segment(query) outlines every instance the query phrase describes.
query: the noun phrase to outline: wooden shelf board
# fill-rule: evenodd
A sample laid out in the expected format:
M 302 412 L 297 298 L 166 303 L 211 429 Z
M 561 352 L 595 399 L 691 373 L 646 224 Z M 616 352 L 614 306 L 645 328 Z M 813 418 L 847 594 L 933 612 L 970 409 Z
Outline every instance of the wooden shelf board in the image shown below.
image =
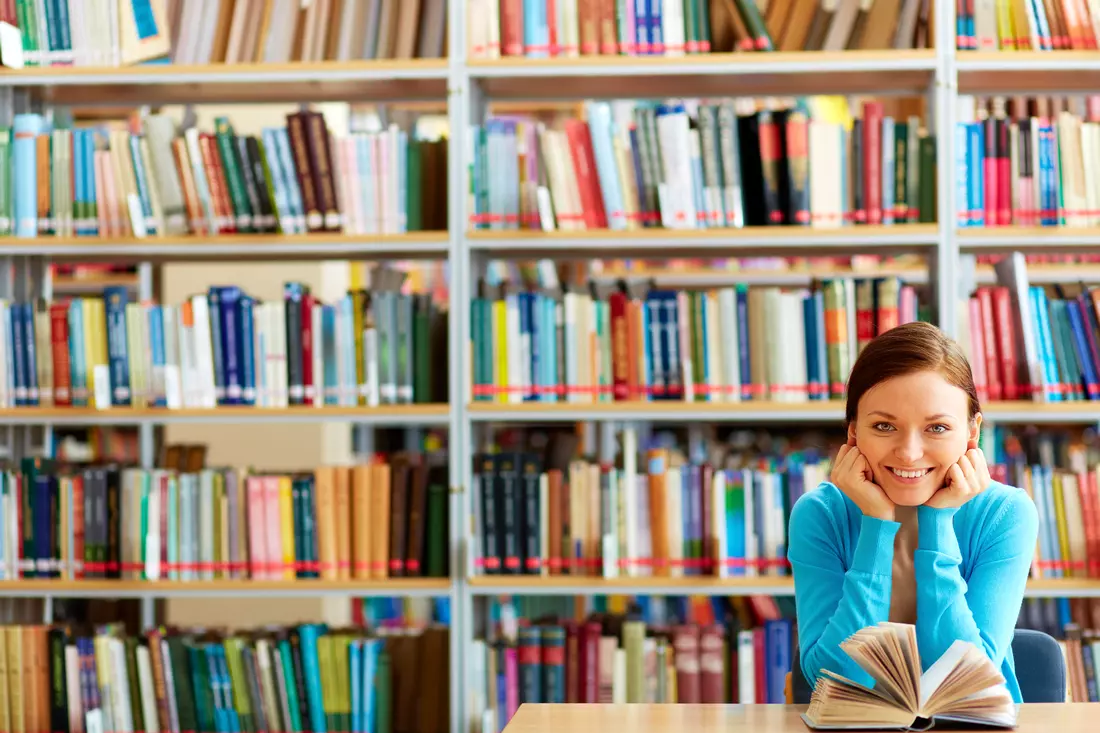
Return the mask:
M 667 256 L 672 247 L 677 257 L 712 256 L 728 251 L 747 250 L 755 257 L 773 253 L 785 255 L 838 252 L 849 253 L 920 250 L 936 245 L 938 234 L 936 224 L 914 224 L 910 225 L 853 227 L 830 229 L 791 226 L 672 230 L 668 229 L 646 229 L 623 231 L 599 230 L 575 232 L 522 230 L 518 231 L 476 230 L 466 232 L 465 237 L 473 250 L 492 251 L 495 257 L 558 256 L 584 256 L 611 251 L 616 257 L 634 254 Z
M 0 424 L 40 424 L 44 423 L 77 424 L 121 424 L 187 422 L 317 422 L 331 420 L 361 422 L 434 424 L 446 422 L 449 416 L 449 404 L 409 404 L 372 407 L 305 406 L 286 408 L 267 408 L 243 406 L 225 406 L 209 409 L 186 408 L 182 409 L 153 408 L 139 409 L 116 407 L 102 410 L 74 407 L 24 407 L 0 409 Z
M 956 57 L 959 94 L 1021 94 L 1032 92 L 1051 94 L 1094 91 L 1100 84 L 1100 51 L 1047 51 L 987 52 L 959 51 Z
M 17 594 L 22 596 L 45 595 L 59 595 L 112 597 L 141 596 L 236 596 L 263 595 L 267 596 L 320 594 L 375 595 L 432 594 L 447 595 L 451 588 L 451 580 L 446 578 L 388 578 L 375 580 L 340 580 L 302 579 L 283 581 L 257 580 L 238 580 L 182 581 L 22 579 L 18 580 L 0 580 L 0 596 Z
M 925 93 L 934 73 L 936 61 L 935 50 L 886 50 L 874 51 L 701 54 L 678 57 L 616 56 L 584 56 L 576 58 L 533 59 L 512 57 L 496 60 L 471 59 L 465 62 L 471 77 L 479 80 L 490 97 L 500 99 L 610 98 L 645 98 L 680 97 L 688 87 L 693 96 L 776 94 L 782 95 L 848 93 L 852 94 L 881 91 Z
M 38 87 L 43 101 L 76 106 L 189 103 L 241 103 L 284 102 L 289 99 L 299 102 L 370 100 L 411 100 L 446 99 L 446 83 L 449 71 L 447 59 L 303 62 L 299 63 L 270 63 L 181 65 L 157 64 L 122 67 L 47 67 L 0 72 L 0 86 Z
M 1048 252 L 1052 249 L 1065 250 L 1085 250 L 1094 251 L 1100 248 L 1100 227 L 990 227 L 986 228 L 965 228 L 957 230 L 956 234 L 960 249 L 963 253 L 1010 251 L 1019 251 L 1027 253 Z
M 297 235 L 257 234 L 132 238 L 60 237 L 24 238 L 0 237 L 0 256 L 21 255 L 26 254 L 48 256 L 54 261 L 109 261 L 114 263 L 148 261 L 310 261 L 348 258 L 413 259 L 446 257 L 449 246 L 448 232 L 431 231 L 392 235 L 358 235 L 335 233 Z
M 657 577 L 613 578 L 562 576 L 521 576 L 494 575 L 469 577 L 466 582 L 474 592 L 510 594 L 538 593 L 546 596 L 559 589 L 563 595 L 582 594 L 643 594 L 658 591 L 664 594 L 687 595 L 735 595 L 739 593 L 789 595 L 793 594 L 794 582 L 791 576 L 732 577 L 728 578 L 696 577 L 663 578 Z M 1100 596 L 1100 579 L 1082 578 L 1028 580 L 1026 595 L 1033 597 L 1083 596 Z

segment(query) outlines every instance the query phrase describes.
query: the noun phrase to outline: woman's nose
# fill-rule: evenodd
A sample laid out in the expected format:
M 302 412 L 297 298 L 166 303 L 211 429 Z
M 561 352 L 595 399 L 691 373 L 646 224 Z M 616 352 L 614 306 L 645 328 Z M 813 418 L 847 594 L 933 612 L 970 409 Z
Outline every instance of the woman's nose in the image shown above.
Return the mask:
M 911 462 L 918 460 L 923 454 L 923 446 L 919 436 L 915 435 L 903 435 L 899 437 L 899 441 L 895 448 L 895 453 L 900 461 Z

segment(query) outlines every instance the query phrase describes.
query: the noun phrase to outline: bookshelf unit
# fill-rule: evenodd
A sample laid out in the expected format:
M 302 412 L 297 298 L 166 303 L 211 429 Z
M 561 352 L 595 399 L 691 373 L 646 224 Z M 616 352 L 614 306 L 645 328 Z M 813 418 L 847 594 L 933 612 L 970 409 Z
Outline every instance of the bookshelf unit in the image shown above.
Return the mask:
M 954 50 L 955 4 L 934 2 L 935 50 L 710 54 L 684 57 L 592 57 L 544 60 L 513 58 L 490 61 L 466 59 L 466 4 L 456 0 L 448 3 L 449 60 L 45 69 L 0 72 L 0 107 L 10 112 L 41 105 L 358 101 L 413 101 L 445 104 L 450 126 L 448 231 L 389 236 L 343 235 L 254 235 L 100 240 L 93 238 L 0 239 L 0 297 L 23 297 L 27 280 L 43 281 L 44 261 L 167 263 L 181 261 L 243 262 L 354 259 L 446 259 L 450 267 L 449 404 L 372 408 L 219 408 L 211 410 L 111 410 L 18 408 L 0 411 L 0 439 L 11 455 L 32 445 L 30 429 L 63 424 L 140 425 L 144 459 L 151 460 L 152 426 L 169 423 L 337 422 L 370 426 L 447 426 L 449 431 L 451 579 L 160 582 L 19 580 L 0 582 L 0 596 L 142 598 L 264 596 L 437 596 L 451 600 L 450 675 L 452 733 L 465 733 L 469 725 L 467 686 L 471 672 L 464 652 L 475 636 L 474 599 L 497 594 L 589 595 L 610 594 L 792 595 L 790 578 L 627 578 L 470 576 L 465 547 L 470 526 L 472 465 L 478 434 L 494 423 L 583 423 L 706 422 L 819 425 L 838 422 L 844 411 L 839 402 L 512 404 L 469 401 L 468 316 L 476 276 L 491 259 L 576 259 L 600 255 L 651 257 L 663 252 L 691 255 L 919 254 L 926 257 L 930 282 L 955 283 L 961 254 L 1054 250 L 1093 251 L 1100 249 L 1100 229 L 1009 228 L 955 231 L 955 102 L 957 93 L 1100 90 L 1100 52 L 983 53 Z M 468 231 L 466 130 L 486 117 L 489 102 L 623 97 L 799 95 L 808 94 L 924 94 L 930 103 L 928 125 L 937 134 L 937 223 L 829 230 L 791 227 L 714 230 L 562 233 Z M 989 423 L 1100 423 L 1100 402 L 1049 404 L 1006 402 L 985 405 Z M 1100 579 L 1030 581 L 1028 596 L 1100 596 Z M 950 286 L 935 289 L 934 321 L 952 335 L 956 329 L 956 294 Z M 141 297 L 150 296 L 149 277 L 142 277 Z

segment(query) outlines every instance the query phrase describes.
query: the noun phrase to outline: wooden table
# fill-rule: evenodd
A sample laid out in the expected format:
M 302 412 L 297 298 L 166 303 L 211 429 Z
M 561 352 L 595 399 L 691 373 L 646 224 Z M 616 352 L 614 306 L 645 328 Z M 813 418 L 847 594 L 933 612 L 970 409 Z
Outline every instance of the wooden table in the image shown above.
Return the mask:
M 552 705 L 523 704 L 506 728 L 505 733 L 795 733 L 807 733 L 811 731 L 799 717 L 806 706 L 786 705 L 700 705 L 650 704 L 628 705 L 564 704 Z M 1020 709 L 1017 731 L 1023 733 L 1055 731 L 1061 733 L 1092 733 L 1100 728 L 1100 703 L 1074 703 L 1070 704 L 1023 704 Z M 937 727 L 935 731 L 951 730 Z

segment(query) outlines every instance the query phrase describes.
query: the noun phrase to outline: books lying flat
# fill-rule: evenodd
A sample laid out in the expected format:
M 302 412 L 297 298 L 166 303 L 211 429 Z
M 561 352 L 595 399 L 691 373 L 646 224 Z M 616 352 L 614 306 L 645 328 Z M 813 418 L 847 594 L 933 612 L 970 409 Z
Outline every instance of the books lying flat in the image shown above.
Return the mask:
M 860 630 L 842 643 L 841 648 L 876 682 L 873 690 L 824 668 L 816 683 L 808 710 L 802 717 L 809 727 L 819 730 L 869 729 L 924 730 L 945 721 L 1013 729 L 1016 724 L 1017 709 L 1006 687 L 1004 678 L 989 658 L 971 642 L 956 641 L 923 675 L 914 625 L 883 622 Z

